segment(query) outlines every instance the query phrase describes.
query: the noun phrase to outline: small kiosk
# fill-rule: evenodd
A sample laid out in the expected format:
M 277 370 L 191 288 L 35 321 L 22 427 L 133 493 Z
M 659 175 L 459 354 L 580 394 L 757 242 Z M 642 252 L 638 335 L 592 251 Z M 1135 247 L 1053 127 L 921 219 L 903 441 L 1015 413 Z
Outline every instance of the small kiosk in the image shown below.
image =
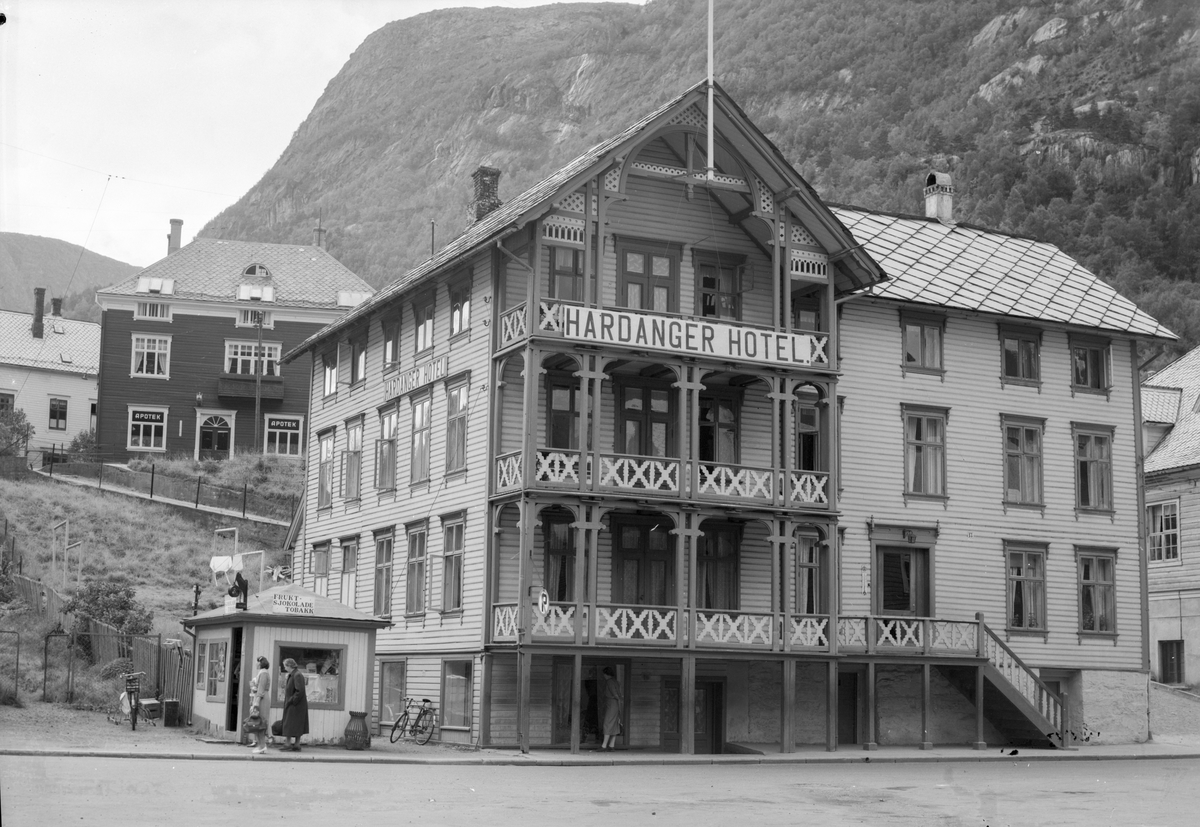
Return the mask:
M 231 597 L 226 606 L 183 620 L 184 627 L 194 634 L 192 726 L 200 732 L 231 740 L 242 740 L 242 723 L 249 711 L 249 694 L 259 655 L 269 659 L 272 674 L 269 724 L 282 718 L 286 674 L 281 665 L 288 658 L 295 659 L 306 678 L 310 732 L 303 743 L 341 743 L 352 711 L 372 710 L 372 698 L 376 631 L 392 624 L 293 584 L 267 589 L 246 599 L 245 609 L 238 608 Z

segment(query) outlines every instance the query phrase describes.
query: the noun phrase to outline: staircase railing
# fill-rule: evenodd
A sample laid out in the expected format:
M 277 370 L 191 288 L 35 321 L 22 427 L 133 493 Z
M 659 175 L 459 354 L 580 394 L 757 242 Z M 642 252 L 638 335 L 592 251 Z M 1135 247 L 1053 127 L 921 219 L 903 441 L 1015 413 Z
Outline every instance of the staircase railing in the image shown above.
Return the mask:
M 1064 690 L 1060 695 L 1049 688 L 984 621 L 983 613 L 976 613 L 980 628 L 987 633 L 979 636 L 980 652 L 1012 687 L 1053 727 L 1053 731 L 1045 734 L 1051 739 L 1058 738 L 1060 746 L 1066 748 L 1068 741 L 1068 715 L 1067 694 Z

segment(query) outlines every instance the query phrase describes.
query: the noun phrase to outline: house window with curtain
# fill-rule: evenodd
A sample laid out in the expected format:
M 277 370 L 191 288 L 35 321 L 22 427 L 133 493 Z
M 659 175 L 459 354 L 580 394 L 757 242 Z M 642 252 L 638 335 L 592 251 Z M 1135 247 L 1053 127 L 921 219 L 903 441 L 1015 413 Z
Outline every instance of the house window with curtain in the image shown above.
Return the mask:
M 1172 501 L 1161 503 L 1147 505 L 1148 544 L 1149 558 L 1150 563 L 1178 563 L 1180 559 L 1179 510 L 1179 501 Z
M 407 578 L 405 614 L 410 615 L 425 614 L 426 566 L 426 551 L 427 529 L 423 522 L 419 527 L 410 528 L 407 535 Z
M 397 443 L 396 437 L 398 413 L 394 405 L 380 413 L 380 438 L 376 442 L 376 455 L 375 488 L 382 490 L 391 490 L 395 488 L 396 480 Z
M 443 664 L 442 687 L 442 727 L 452 729 L 470 729 L 472 720 L 472 660 L 445 660 Z
M 1106 393 L 1110 387 L 1110 344 L 1108 340 L 1076 336 L 1071 336 L 1070 342 L 1072 369 L 1072 392 L 1097 393 Z
M 1081 511 L 1111 512 L 1113 508 L 1112 493 L 1112 458 L 1111 454 L 1114 429 L 1109 426 L 1072 423 L 1074 442 L 1076 470 L 1076 508 Z
M 375 553 L 374 596 L 373 609 L 376 616 L 389 616 L 391 612 L 392 576 L 394 535 L 391 529 L 374 532 Z
M 945 497 L 947 492 L 945 462 L 947 410 L 902 405 L 905 434 L 905 495 L 912 496 Z
M 446 435 L 446 472 L 452 473 L 466 470 L 467 461 L 466 454 L 468 415 L 468 383 L 464 380 L 448 387 L 446 392 L 447 404 Z
M 430 449 L 432 396 L 427 393 L 418 398 L 414 398 L 411 403 L 412 421 L 412 438 L 410 460 L 410 482 L 414 484 L 428 481 L 430 474 Z
M 1042 483 L 1043 468 L 1042 461 L 1042 439 L 1044 428 L 1044 420 L 1001 415 L 1004 435 L 1005 465 L 1005 502 L 1010 504 L 1029 505 L 1039 505 L 1043 504 Z
M 701 395 L 699 402 L 699 457 L 703 461 L 734 465 L 739 462 L 739 431 L 738 400 L 735 396 L 713 395 Z
M 795 537 L 796 567 L 796 591 L 793 607 L 794 613 L 810 615 L 826 613 L 826 602 L 823 575 L 825 550 L 818 537 L 802 534 Z
M 464 556 L 465 522 L 461 515 L 447 520 L 443 523 L 443 589 L 442 612 L 455 612 L 463 610 L 463 562 Z
M 1047 548 L 1046 544 L 1012 543 L 1006 541 L 1004 551 L 1006 557 L 1007 611 L 1006 625 L 1009 630 L 1032 631 L 1046 631 L 1045 572 L 1045 563 Z
M 359 500 L 361 492 L 361 476 L 363 423 L 361 419 L 356 419 L 346 424 L 346 448 L 343 452 L 342 467 L 343 476 L 342 483 L 343 497 L 348 500 Z
M 549 247 L 549 254 L 552 272 L 550 278 L 550 297 L 564 301 L 583 302 L 583 251 L 564 247 Z
M 400 320 L 395 317 L 382 321 L 383 343 L 382 351 L 383 357 L 383 370 L 395 369 L 399 362 L 400 336 Z
M 1080 631 L 1085 634 L 1116 635 L 1115 571 L 1116 551 L 1081 548 L 1076 550 L 1079 584 Z
M 1036 386 L 1040 385 L 1040 357 L 1041 331 L 1033 328 L 1003 327 L 1000 331 L 1002 365 L 1001 377 L 1003 383 Z
M 469 282 L 465 282 L 450 289 L 450 337 L 457 336 L 469 330 L 471 311 L 471 286 Z
M 579 449 L 578 428 L 581 391 L 579 387 L 579 380 L 564 374 L 547 374 L 546 387 L 548 400 L 547 411 L 549 421 L 547 425 L 548 437 L 548 447 L 566 450 Z
M 332 500 L 334 477 L 334 431 L 330 430 L 319 435 L 318 495 L 317 504 L 320 509 L 332 507 Z
M 732 525 L 706 525 L 698 545 L 697 568 L 697 594 L 698 606 L 705 609 L 734 610 L 739 609 L 739 591 L 738 576 L 741 527 Z
M 574 582 L 575 578 L 575 529 L 571 527 L 572 515 L 565 509 L 548 509 L 542 512 L 542 528 L 545 559 L 545 573 L 544 582 L 551 601 L 558 602 L 573 602 L 575 598 Z
M 902 339 L 902 367 L 907 372 L 943 374 L 943 344 L 945 321 L 943 317 L 933 314 L 902 312 L 901 317 Z

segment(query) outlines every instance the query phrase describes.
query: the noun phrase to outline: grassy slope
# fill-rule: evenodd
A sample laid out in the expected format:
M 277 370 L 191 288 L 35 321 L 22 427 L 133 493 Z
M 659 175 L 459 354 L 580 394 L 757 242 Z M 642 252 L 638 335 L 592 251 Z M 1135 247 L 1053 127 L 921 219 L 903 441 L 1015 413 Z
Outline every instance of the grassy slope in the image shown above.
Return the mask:
M 39 577 L 61 590 L 61 569 L 51 578 L 52 525 L 69 518 L 72 542 L 82 541 L 83 578 L 123 577 L 136 585 L 138 599 L 155 613 L 155 629 L 171 636 L 179 635 L 179 621 L 191 614 L 193 584 L 201 585 L 200 610 L 216 607 L 223 601 L 226 587 L 214 585 L 208 562 L 214 553 L 229 553 L 227 549 L 214 552 L 214 529 L 238 525 L 241 550 L 267 549 L 269 563 L 284 563 L 280 549 L 286 529 L 249 523 L 185 510 L 33 477 L 22 481 L 0 479 L 0 519 L 8 523 L 8 547 L 13 541 L 25 575 Z M 73 557 L 68 593 L 76 587 L 77 573 Z M 58 559 L 61 568 L 62 533 L 58 535 Z

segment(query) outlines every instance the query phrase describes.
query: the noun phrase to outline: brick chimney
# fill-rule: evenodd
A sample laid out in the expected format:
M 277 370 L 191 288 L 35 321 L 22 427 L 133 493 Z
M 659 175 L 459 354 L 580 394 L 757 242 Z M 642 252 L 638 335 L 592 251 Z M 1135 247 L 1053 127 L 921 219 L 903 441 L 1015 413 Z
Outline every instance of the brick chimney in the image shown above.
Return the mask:
M 62 298 L 51 298 L 51 313 L 52 317 L 61 317 Z
M 498 195 L 498 188 L 501 171 L 496 168 L 480 165 L 472 175 L 474 184 L 474 196 L 470 209 L 470 216 L 472 221 L 478 221 L 500 206 L 501 202 Z
M 170 219 L 170 232 L 168 236 L 168 255 L 179 250 L 181 245 L 181 235 L 183 219 Z
M 44 337 L 44 301 L 46 288 L 37 286 L 34 290 L 35 297 L 34 304 L 34 315 L 31 329 L 33 337 L 40 339 Z
M 931 171 L 927 176 L 924 191 L 926 217 L 935 218 L 943 224 L 953 224 L 953 202 L 954 188 L 949 173 Z
M 323 246 L 323 237 L 326 231 L 326 230 L 319 226 L 313 229 L 313 245 L 319 248 Z

